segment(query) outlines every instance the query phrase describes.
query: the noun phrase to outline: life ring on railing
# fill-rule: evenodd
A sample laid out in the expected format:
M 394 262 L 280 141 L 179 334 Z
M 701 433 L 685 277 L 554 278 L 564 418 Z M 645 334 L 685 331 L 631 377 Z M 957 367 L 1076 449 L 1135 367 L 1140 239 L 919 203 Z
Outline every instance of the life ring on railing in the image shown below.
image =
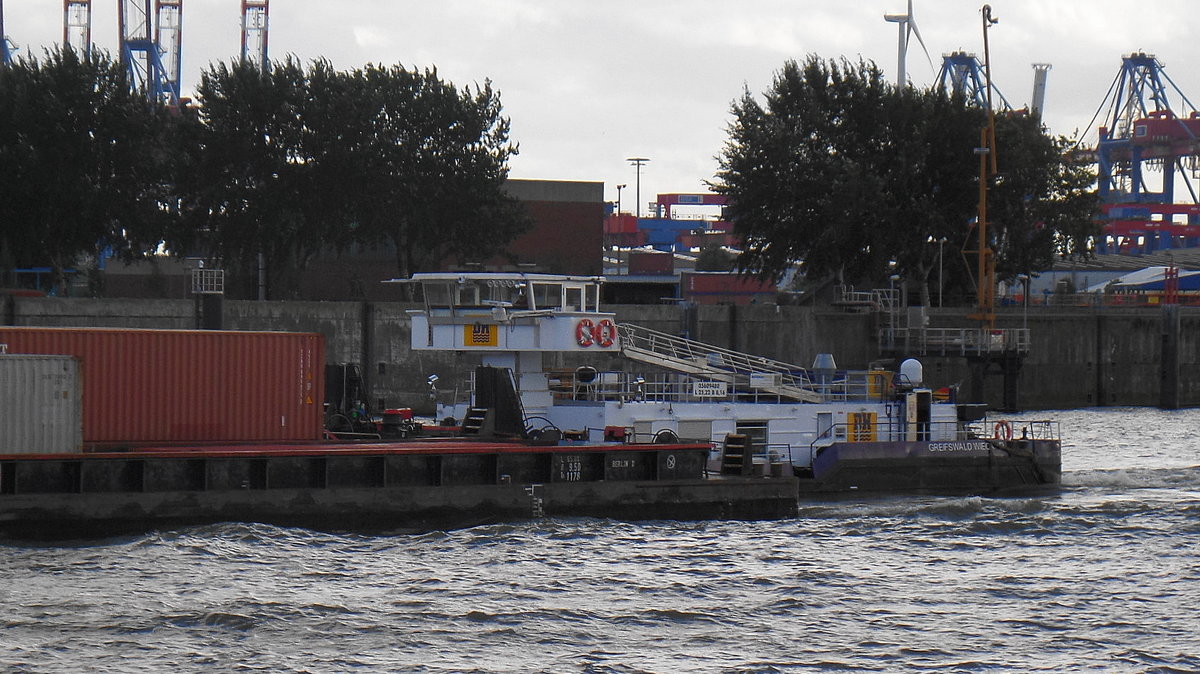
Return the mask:
M 576 337 L 578 345 L 582 347 L 588 347 L 592 345 L 595 339 L 595 327 L 592 320 L 586 318 L 579 321 L 576 327 Z
M 997 421 L 994 425 L 993 430 L 995 439 L 1007 441 L 1012 440 L 1013 432 L 1010 422 L 1006 421 Z
M 616 339 L 617 333 L 617 328 L 611 319 L 602 319 L 596 326 L 594 335 L 596 344 L 601 347 L 608 347 L 612 346 Z

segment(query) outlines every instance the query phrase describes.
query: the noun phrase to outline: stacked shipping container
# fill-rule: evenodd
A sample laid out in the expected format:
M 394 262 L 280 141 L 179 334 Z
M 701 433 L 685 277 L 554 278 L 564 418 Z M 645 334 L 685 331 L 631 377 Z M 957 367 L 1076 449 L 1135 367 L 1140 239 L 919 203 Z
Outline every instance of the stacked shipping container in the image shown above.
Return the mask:
M 75 356 L 80 364 L 84 446 L 159 443 L 320 440 L 323 431 L 324 339 L 320 334 L 253 332 L 0 327 L 0 350 L 12 354 L 51 354 Z
M 79 366 L 76 358 L 64 356 L 0 355 L 0 454 L 33 454 L 78 452 L 81 448 L 81 399 L 79 387 Z

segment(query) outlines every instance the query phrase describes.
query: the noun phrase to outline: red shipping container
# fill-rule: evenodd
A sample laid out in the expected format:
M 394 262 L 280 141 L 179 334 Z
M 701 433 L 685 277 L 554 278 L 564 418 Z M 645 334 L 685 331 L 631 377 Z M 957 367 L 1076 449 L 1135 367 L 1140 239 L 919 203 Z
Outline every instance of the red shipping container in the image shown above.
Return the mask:
M 776 285 L 770 281 L 760 281 L 752 277 L 744 277 L 736 273 L 714 272 L 685 272 L 683 275 L 682 292 L 685 299 L 702 304 L 748 304 L 754 301 L 765 301 L 773 298 L 776 292 Z
M 614 214 L 606 217 L 604 224 L 604 233 L 609 234 L 629 234 L 637 232 L 637 220 L 636 216 L 629 214 Z
M 323 436 L 324 336 L 308 333 L 153 330 L 76 328 L 0 327 L 0 349 L 12 354 L 72 355 L 80 360 L 83 406 L 83 440 L 85 445 L 136 443 L 318 440 Z
M 671 253 L 635 251 L 629 254 L 629 274 L 636 275 L 669 275 L 674 273 L 674 257 Z

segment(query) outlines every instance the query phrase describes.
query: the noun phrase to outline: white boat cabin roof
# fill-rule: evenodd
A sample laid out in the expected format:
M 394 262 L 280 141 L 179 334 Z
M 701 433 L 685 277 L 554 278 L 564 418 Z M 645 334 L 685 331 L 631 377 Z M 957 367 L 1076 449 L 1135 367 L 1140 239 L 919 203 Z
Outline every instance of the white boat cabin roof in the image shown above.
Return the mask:
M 573 312 L 599 312 L 599 289 L 604 280 L 603 276 L 579 276 L 544 274 L 465 272 L 415 273 L 410 279 L 391 279 L 385 283 L 413 283 L 421 285 L 427 310 L 441 309 L 498 308 L 532 311 Z

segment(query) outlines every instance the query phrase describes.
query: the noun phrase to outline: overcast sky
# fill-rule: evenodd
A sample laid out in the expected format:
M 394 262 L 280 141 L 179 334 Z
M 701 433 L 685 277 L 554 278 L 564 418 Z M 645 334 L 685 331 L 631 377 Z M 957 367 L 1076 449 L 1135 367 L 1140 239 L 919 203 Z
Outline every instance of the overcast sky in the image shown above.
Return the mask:
M 882 14 L 905 11 L 905 0 L 661 0 L 585 2 L 578 0 L 276 0 L 271 3 L 270 52 L 276 58 L 292 53 L 305 61 L 322 56 L 344 70 L 370 63 L 436 66 L 443 77 L 461 86 L 490 79 L 499 91 L 521 153 L 511 161 L 513 178 L 603 181 L 607 200 L 617 200 L 616 184 L 628 184 L 621 198 L 625 211 L 634 209 L 635 172 L 624 158 L 638 156 L 652 159 L 642 170 L 641 193 L 643 205 L 658 193 L 703 191 L 726 136 L 730 104 L 746 89 L 761 95 L 785 60 L 811 55 L 872 59 L 895 79 L 897 30 Z M 1200 100 L 1200 41 L 1195 40 L 1200 14 L 1196 0 L 991 0 L 993 16 L 1001 21 L 990 33 L 994 81 L 1012 105 L 1022 108 L 1032 96 L 1033 62 L 1051 62 L 1044 119 L 1054 133 L 1070 135 L 1087 128 L 1119 70 L 1122 55 L 1138 50 L 1156 54 L 1173 80 L 1193 100 Z M 961 49 L 982 54 L 980 2 L 914 0 L 914 16 L 933 62 L 932 68 L 915 42 L 909 50 L 908 75 L 919 87 L 933 82 L 942 54 Z M 184 6 L 183 88 L 189 92 L 208 63 L 237 57 L 240 49 L 239 0 L 186 0 Z M 62 39 L 62 6 L 49 0 L 6 0 L 5 30 L 22 53 L 37 53 Z M 94 0 L 93 42 L 115 53 L 117 0 Z

